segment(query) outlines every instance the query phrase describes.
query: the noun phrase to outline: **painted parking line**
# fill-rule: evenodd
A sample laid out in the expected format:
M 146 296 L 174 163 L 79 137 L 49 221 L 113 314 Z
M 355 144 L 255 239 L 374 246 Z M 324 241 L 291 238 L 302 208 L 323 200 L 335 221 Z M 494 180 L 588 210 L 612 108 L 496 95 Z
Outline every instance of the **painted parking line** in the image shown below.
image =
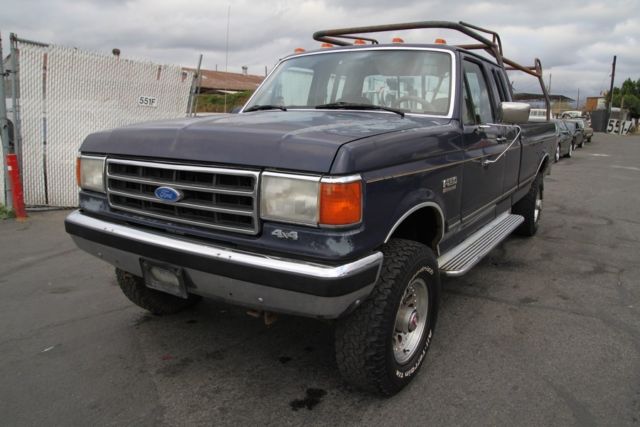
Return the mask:
M 640 168 L 631 166 L 625 166 L 615 165 L 611 165 L 612 168 L 629 170 L 636 171 L 640 171 Z

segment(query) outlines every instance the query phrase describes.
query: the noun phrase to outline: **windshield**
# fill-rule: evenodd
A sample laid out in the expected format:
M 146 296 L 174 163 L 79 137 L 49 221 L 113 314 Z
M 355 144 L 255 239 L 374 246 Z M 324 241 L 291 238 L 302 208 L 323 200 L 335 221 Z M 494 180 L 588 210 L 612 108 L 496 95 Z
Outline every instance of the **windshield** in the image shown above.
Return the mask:
M 270 76 L 244 109 L 260 106 L 276 106 L 288 109 L 325 108 L 332 108 L 331 104 L 340 103 L 356 104 L 354 108 L 364 105 L 393 108 L 407 112 L 434 115 L 448 115 L 451 97 L 451 55 L 444 51 L 408 50 L 380 50 L 360 51 L 352 50 L 294 57 L 283 62 Z

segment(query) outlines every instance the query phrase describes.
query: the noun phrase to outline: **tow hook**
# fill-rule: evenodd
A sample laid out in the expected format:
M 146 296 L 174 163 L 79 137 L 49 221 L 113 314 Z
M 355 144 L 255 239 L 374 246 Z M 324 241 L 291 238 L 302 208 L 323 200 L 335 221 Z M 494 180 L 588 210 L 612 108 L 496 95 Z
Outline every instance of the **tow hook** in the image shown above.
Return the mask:
M 278 320 L 278 315 L 275 313 L 259 310 L 249 310 L 246 312 L 249 316 L 257 318 L 263 318 L 264 322 L 266 326 L 269 326 L 276 322 L 277 318 Z

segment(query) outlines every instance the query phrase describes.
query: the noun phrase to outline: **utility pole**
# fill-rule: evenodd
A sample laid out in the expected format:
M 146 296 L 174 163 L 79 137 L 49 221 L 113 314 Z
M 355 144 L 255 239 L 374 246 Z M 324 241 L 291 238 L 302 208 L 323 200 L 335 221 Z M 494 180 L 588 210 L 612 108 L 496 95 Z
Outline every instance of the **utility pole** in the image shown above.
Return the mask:
M 580 109 L 579 108 L 580 94 L 580 89 L 578 88 L 577 98 L 576 105 L 576 110 Z
M 609 126 L 608 125 L 611 115 L 611 111 L 613 99 L 613 95 L 614 83 L 615 75 L 616 61 L 617 57 L 614 55 L 613 59 L 612 68 L 610 87 L 610 90 L 608 95 L 609 99 L 607 110 L 607 120 L 605 126 Z
M 549 77 L 549 81 L 547 91 L 548 91 L 550 95 L 551 93 L 551 85 L 552 79 L 552 75 L 550 72 Z

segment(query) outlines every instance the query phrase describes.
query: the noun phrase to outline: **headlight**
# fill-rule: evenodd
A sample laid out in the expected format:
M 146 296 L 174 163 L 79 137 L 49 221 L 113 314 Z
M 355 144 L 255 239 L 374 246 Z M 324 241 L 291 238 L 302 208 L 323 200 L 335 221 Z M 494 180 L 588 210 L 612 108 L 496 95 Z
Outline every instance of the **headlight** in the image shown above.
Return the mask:
M 265 219 L 310 225 L 318 225 L 318 205 L 320 177 L 313 177 L 281 174 L 266 172 L 262 174 L 261 197 L 261 217 Z
M 76 171 L 76 176 L 79 187 L 85 190 L 88 190 L 105 193 L 104 178 L 105 157 L 101 157 L 85 156 L 81 155 L 77 158 Z
M 356 224 L 362 220 L 362 184 L 360 175 L 336 178 L 326 177 L 324 178 L 266 172 L 262 174 L 261 197 L 261 217 L 265 219 L 306 225 L 338 227 Z

